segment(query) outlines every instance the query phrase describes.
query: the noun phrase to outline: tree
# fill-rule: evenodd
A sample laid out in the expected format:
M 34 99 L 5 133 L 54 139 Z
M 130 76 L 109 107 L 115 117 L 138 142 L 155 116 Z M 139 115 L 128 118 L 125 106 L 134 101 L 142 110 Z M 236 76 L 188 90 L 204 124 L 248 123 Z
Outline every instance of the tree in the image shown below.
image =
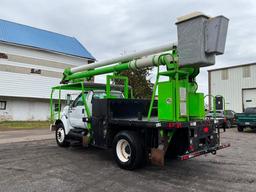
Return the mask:
M 153 88 L 153 84 L 146 78 L 150 75 L 151 68 L 146 68 L 142 69 L 130 70 L 123 71 L 118 75 L 127 76 L 129 80 L 129 84 L 132 88 L 133 90 L 133 94 L 135 98 L 151 98 Z M 122 84 L 123 86 L 123 81 L 117 79 L 117 80 L 114 81 L 115 84 Z

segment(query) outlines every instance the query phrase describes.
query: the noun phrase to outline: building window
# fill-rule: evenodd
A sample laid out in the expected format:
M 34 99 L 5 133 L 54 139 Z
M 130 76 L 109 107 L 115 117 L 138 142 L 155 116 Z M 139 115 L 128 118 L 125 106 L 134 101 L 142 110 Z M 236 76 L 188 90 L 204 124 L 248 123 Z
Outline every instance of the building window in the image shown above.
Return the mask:
M 59 104 L 55 104 L 54 107 L 54 111 L 57 112 L 59 111 Z M 61 103 L 60 105 L 60 111 L 61 109 Z
M 41 74 L 41 69 L 36 69 L 32 68 L 31 71 L 31 73 L 36 74 Z
M 3 59 L 8 59 L 8 56 L 5 54 L 4 53 L 0 53 L 0 58 Z
M 6 110 L 6 103 L 8 102 L 4 101 L 0 101 L 0 110 Z
M 244 66 L 243 69 L 243 77 L 246 78 L 251 76 L 250 66 Z
M 221 79 L 224 80 L 228 80 L 228 69 L 225 69 L 221 71 Z

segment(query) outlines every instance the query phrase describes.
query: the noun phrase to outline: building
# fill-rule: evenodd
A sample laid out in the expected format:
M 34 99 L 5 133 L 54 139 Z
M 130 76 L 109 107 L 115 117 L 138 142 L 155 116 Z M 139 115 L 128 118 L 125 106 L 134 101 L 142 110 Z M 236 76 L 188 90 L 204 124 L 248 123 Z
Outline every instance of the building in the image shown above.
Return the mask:
M 249 63 L 251 64 L 246 64 L 216 69 L 209 70 L 208 73 L 209 95 L 222 95 L 225 99 L 226 109 L 234 110 L 236 112 L 243 112 L 244 109 L 248 107 L 256 107 L 256 63 Z
M 95 61 L 95 59 L 77 39 L 56 33 L 36 28 L 3 20 L 0 20 L 0 120 L 47 120 L 49 117 L 49 102 L 51 87 L 59 83 L 64 68 L 82 65 Z

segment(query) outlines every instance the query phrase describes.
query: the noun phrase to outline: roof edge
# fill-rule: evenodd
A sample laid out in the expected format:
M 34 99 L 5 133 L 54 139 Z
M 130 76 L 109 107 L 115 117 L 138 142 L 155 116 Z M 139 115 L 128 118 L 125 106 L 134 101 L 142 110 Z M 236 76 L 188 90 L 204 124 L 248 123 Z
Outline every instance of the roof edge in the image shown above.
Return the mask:
M 209 72 L 222 70 L 227 69 L 237 68 L 241 67 L 246 66 L 256 65 L 256 63 L 254 62 L 252 63 L 244 64 L 240 64 L 231 66 L 218 68 L 214 69 L 212 69 L 206 70 Z
M 77 39 L 78 38 L 72 37 L 76 42 L 77 40 L 78 45 L 79 43 L 81 47 L 82 47 L 86 50 L 87 50 L 88 54 L 92 57 L 89 59 L 96 61 L 96 59 L 87 49 L 88 48 L 84 48 L 86 47 Z
M 33 46 L 30 46 L 22 44 L 13 43 L 5 41 L 1 41 L 0 39 L 0 43 L 1 43 L 14 46 L 28 48 L 36 50 L 43 51 L 56 54 L 68 56 L 73 57 L 81 58 L 95 61 L 97 60 L 93 57 L 93 58 L 84 57 L 77 55 L 69 54 L 65 53 L 52 50 L 48 49 L 45 49 Z

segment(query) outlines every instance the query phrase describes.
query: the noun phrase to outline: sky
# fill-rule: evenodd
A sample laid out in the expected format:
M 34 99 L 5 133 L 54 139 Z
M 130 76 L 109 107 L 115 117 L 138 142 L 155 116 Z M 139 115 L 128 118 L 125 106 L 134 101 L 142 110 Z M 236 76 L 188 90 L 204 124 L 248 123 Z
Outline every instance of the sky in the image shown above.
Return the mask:
M 223 15 L 230 19 L 226 44 L 225 53 L 226 54 L 216 57 L 216 65 L 209 67 L 201 68 L 201 72 L 197 78 L 199 86 L 199 91 L 207 93 L 208 89 L 207 69 L 218 68 L 240 64 L 251 63 L 256 61 L 256 21 L 256 1 L 252 0 L 181 0 L 177 1 L 171 0 L 75 0 L 8 0 L 0 0 L 0 18 L 67 35 L 76 37 L 94 56 L 98 60 L 106 59 L 141 50 L 168 43 L 177 42 L 176 18 L 195 11 L 199 11 L 211 16 Z M 101 76 L 96 81 L 103 81 Z

